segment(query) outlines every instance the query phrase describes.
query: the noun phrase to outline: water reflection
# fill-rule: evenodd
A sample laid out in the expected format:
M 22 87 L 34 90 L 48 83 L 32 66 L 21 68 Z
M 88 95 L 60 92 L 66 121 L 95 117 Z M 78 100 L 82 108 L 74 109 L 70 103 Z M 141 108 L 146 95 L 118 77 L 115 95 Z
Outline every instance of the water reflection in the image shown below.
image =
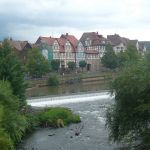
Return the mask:
M 90 82 L 86 83 L 81 83 L 69 85 L 70 84 L 61 85 L 57 87 L 47 87 L 49 86 L 41 87 L 36 87 L 31 89 L 27 89 L 26 96 L 27 94 L 27 97 L 41 96 L 50 95 L 59 95 L 66 94 L 66 95 L 68 94 L 84 92 L 88 92 L 104 90 L 108 89 L 108 82 Z

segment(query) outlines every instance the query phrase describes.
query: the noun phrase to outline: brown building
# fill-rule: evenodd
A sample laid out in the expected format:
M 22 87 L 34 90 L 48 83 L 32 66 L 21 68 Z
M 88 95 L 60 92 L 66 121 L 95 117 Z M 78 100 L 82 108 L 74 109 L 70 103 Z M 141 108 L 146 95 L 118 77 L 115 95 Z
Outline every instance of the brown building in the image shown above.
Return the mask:
M 78 44 L 82 44 L 82 45 L 84 48 L 85 55 L 85 59 L 87 63 L 87 70 L 91 71 L 95 71 L 100 69 L 101 63 L 100 62 L 103 55 L 105 51 L 105 47 L 107 43 L 107 39 L 103 37 L 104 36 L 98 34 L 98 32 L 85 32 L 87 33 L 83 33 L 83 34 L 79 41 L 81 42 Z
M 27 59 L 27 56 L 28 50 L 32 48 L 31 44 L 28 43 L 28 41 L 19 41 L 9 40 L 10 45 L 13 47 L 15 54 L 17 54 L 17 55 L 22 62 L 25 63 Z

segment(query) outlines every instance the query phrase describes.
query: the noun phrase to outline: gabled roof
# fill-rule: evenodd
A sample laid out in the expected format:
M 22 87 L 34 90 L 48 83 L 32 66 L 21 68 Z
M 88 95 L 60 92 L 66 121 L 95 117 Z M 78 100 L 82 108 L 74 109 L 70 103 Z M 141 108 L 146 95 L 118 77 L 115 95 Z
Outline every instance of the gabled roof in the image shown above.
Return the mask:
M 77 38 L 73 35 L 69 35 L 67 32 L 65 35 L 63 34 L 59 37 L 65 39 L 69 41 L 72 47 L 74 52 L 77 51 L 77 46 L 78 42 Z
M 116 46 L 122 43 L 125 45 L 127 45 L 127 44 L 129 41 L 129 39 L 124 37 L 121 37 L 117 34 L 113 34 L 115 35 L 107 35 L 107 39 L 111 42 L 111 44 Z
M 16 49 L 20 51 L 24 50 L 26 47 L 26 46 L 30 48 L 32 48 L 32 46 L 27 42 L 29 41 L 19 41 L 9 40 L 10 45 Z
M 49 44 L 47 45 L 52 46 L 55 39 L 56 38 L 50 37 L 44 37 L 40 36 L 36 42 L 35 44 L 39 44 L 44 43 Z
M 59 38 L 55 39 L 57 40 L 60 47 L 60 52 L 63 52 L 61 53 L 65 52 L 65 44 L 66 40 L 63 38 Z
M 106 41 L 107 39 L 103 37 L 103 36 L 98 34 L 98 32 L 87 32 L 83 33 L 80 39 L 80 40 L 84 47 L 85 45 L 86 47 L 85 42 L 88 38 L 90 39 L 92 43 L 91 44 L 92 46 L 97 45 L 104 44 L 103 41 L 107 42 Z

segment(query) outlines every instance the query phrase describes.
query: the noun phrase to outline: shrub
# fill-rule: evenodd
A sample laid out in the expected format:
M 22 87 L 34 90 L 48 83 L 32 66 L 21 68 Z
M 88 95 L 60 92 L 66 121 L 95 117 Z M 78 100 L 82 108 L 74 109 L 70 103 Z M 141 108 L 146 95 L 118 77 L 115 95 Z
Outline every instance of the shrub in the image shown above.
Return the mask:
M 68 62 L 67 64 L 69 69 L 72 70 L 74 70 L 76 67 L 76 63 L 74 62 Z
M 67 125 L 71 123 L 76 123 L 80 122 L 80 117 L 77 115 L 75 115 L 71 112 L 72 111 L 66 108 L 56 107 L 58 108 L 50 108 L 44 112 L 42 112 L 39 116 L 40 124 L 43 126 L 48 126 L 57 127 L 57 120 L 59 119 L 63 120 L 64 125 Z
M 13 144 L 12 140 L 11 139 L 7 133 L 2 129 L 0 129 L 0 149 L 3 150 L 15 150 Z
M 59 81 L 57 77 L 58 76 L 50 76 L 48 80 L 48 85 L 51 86 L 55 86 L 59 85 Z
M 38 128 L 39 124 L 39 117 L 37 113 L 31 114 L 33 113 L 29 113 L 27 114 L 26 115 L 26 119 L 28 124 L 27 125 L 27 129 L 26 130 L 27 132 L 31 132 L 36 129 L 37 126 Z

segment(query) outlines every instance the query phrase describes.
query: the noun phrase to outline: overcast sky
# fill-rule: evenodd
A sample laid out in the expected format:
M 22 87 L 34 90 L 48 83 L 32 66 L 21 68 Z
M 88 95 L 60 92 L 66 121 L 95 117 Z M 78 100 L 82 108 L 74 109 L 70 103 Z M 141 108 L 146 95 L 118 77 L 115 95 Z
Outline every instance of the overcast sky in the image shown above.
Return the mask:
M 6 37 L 11 37 L 16 40 L 28 40 L 34 43 L 39 36 L 54 36 L 58 37 L 64 33 L 74 34 L 79 39 L 83 32 L 89 32 L 91 31 L 98 32 L 106 37 L 106 35 L 116 33 L 128 38 L 133 39 L 146 40 L 150 40 L 150 0 L 0 0 L 0 40 Z

